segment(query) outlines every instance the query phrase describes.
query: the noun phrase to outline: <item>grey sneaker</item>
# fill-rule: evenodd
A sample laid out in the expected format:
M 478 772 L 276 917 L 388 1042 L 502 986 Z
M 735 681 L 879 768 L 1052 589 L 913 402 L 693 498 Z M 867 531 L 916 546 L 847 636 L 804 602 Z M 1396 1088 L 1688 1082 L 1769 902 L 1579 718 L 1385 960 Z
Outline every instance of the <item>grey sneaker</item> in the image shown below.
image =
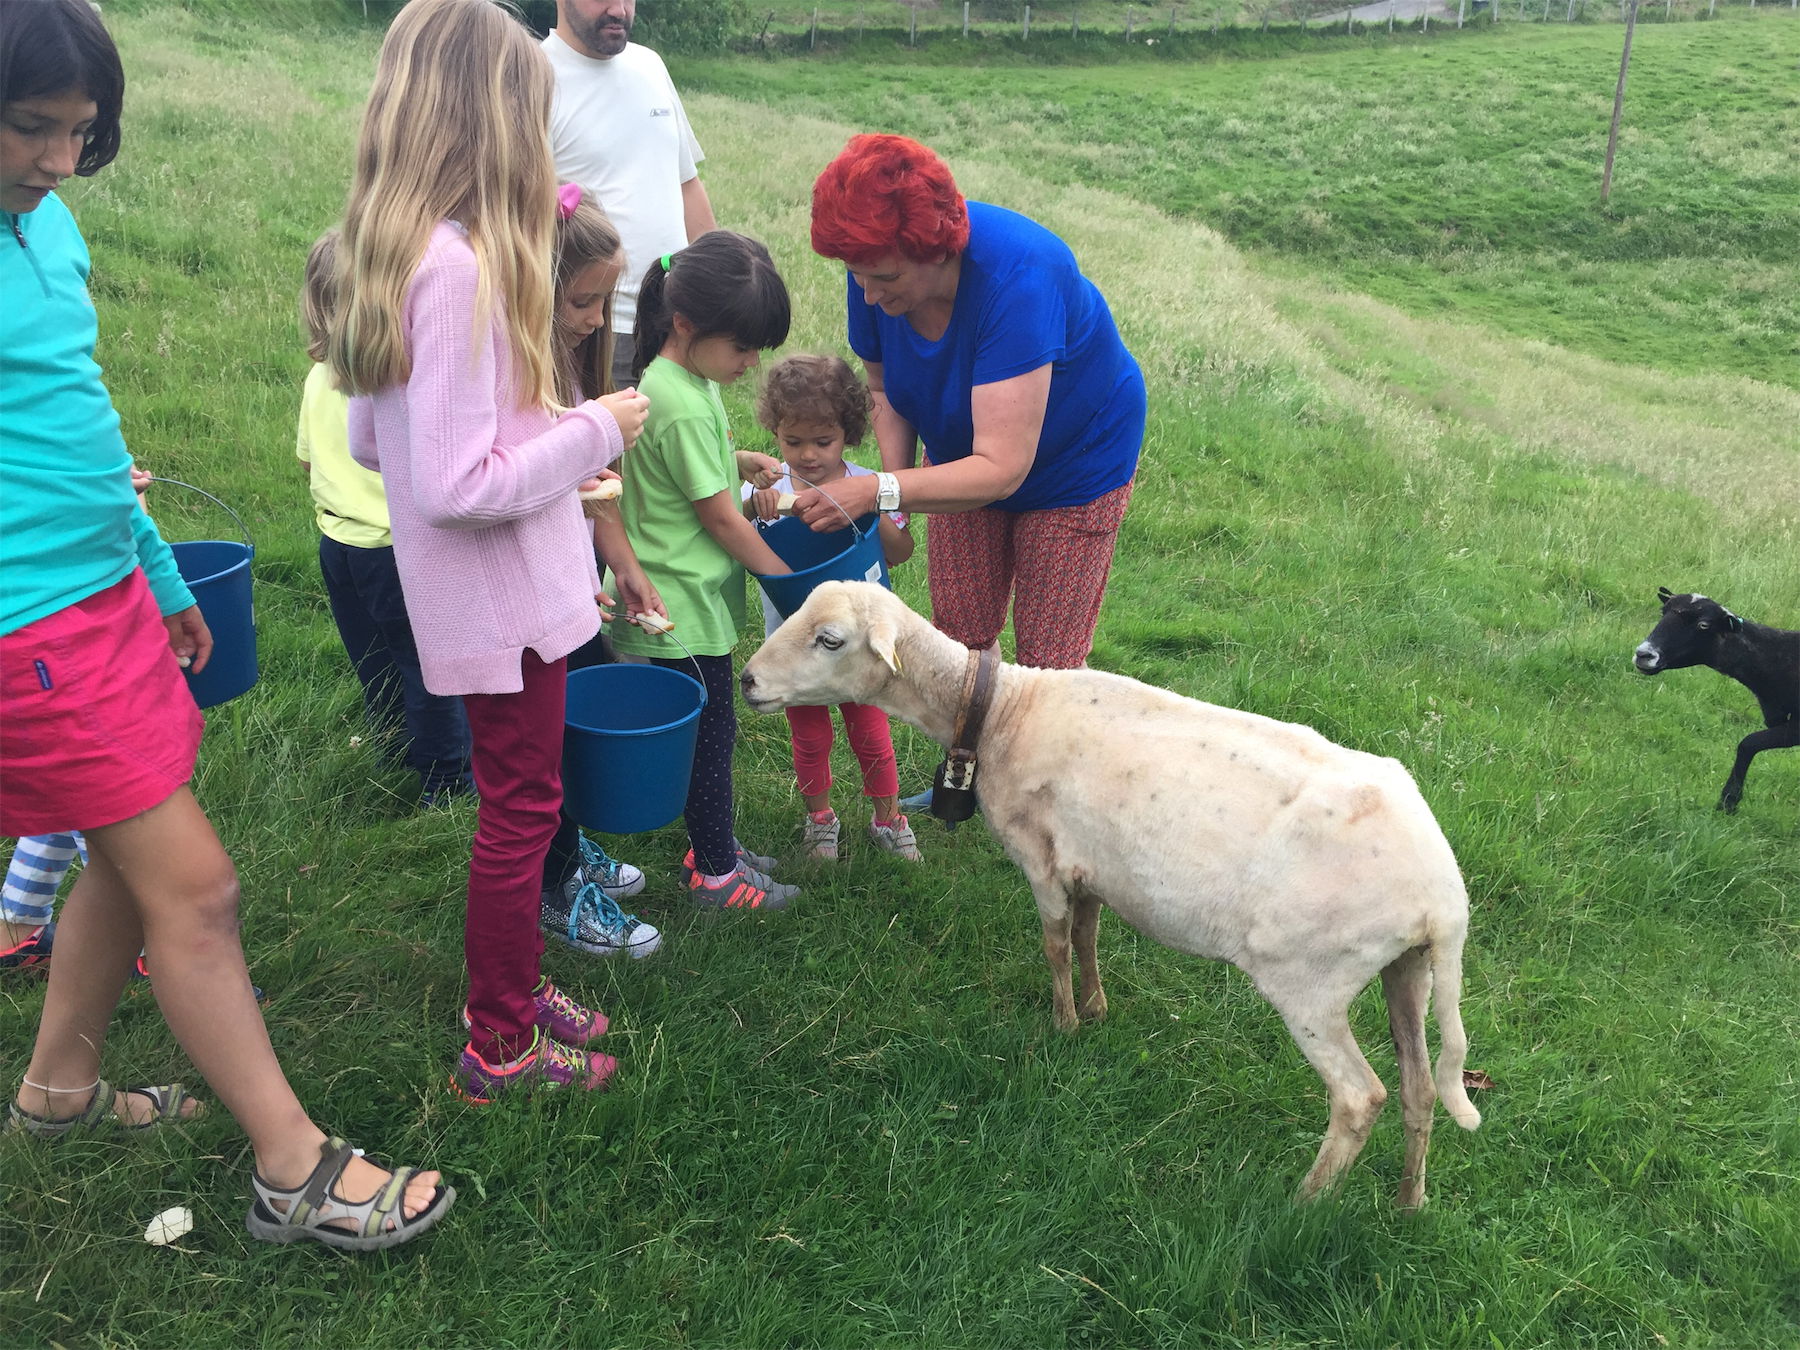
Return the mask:
M 761 873 L 772 873 L 777 865 L 777 858 L 750 853 L 734 835 L 733 843 L 739 865 Z M 683 859 L 680 875 L 681 884 L 686 887 L 691 885 L 695 871 L 695 856 L 691 847 Z
M 800 892 L 798 887 L 776 882 L 765 873 L 755 870 L 740 862 L 737 871 L 716 886 L 708 885 L 702 875 L 696 872 L 690 873 L 687 886 L 692 902 L 700 908 L 783 910 Z
M 627 913 L 596 883 L 591 882 L 579 887 L 565 904 L 570 888 L 543 893 L 540 911 L 540 925 L 548 935 L 592 955 L 611 956 L 622 952 L 635 959 L 646 957 L 660 948 L 661 936 L 656 928 Z
M 921 861 L 922 856 L 917 846 L 916 838 L 906 816 L 902 815 L 887 823 L 872 821 L 869 827 L 869 836 L 879 848 L 896 857 L 909 861 Z
M 826 811 L 818 814 L 830 817 L 823 820 L 813 813 L 807 813 L 803 819 L 803 844 L 811 858 L 834 862 L 838 857 L 838 847 L 840 831 L 840 821 L 835 812 Z

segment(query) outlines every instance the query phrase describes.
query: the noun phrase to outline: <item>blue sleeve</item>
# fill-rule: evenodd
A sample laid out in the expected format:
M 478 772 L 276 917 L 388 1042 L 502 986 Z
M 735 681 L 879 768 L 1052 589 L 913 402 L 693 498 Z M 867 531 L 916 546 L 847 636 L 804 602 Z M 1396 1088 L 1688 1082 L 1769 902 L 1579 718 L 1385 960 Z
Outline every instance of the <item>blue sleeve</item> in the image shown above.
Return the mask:
M 196 601 L 180 574 L 172 552 L 162 539 L 154 523 L 139 505 L 133 505 L 132 532 L 139 564 L 144 572 L 161 614 L 166 618 L 193 606 Z
M 847 305 L 847 337 L 853 351 L 862 361 L 880 363 L 882 359 L 880 338 L 875 319 L 876 309 L 865 302 L 861 288 L 846 271 Z
M 1022 268 L 990 286 L 976 337 L 972 384 L 978 386 L 1016 377 L 1057 361 L 1066 354 L 1068 312 L 1057 279 L 1038 268 Z

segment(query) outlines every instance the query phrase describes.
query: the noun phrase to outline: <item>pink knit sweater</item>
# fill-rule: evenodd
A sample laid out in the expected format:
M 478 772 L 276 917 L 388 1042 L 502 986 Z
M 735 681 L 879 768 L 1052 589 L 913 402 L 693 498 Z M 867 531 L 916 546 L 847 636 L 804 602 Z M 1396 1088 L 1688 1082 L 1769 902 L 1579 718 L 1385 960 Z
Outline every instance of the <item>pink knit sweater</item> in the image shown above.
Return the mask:
M 547 662 L 567 655 L 598 632 L 597 573 L 591 533 L 577 500 L 576 485 L 621 456 L 622 436 L 611 414 L 592 400 L 556 418 L 538 408 L 518 408 L 509 348 L 499 305 L 477 344 L 472 331 L 478 264 L 461 228 L 447 220 L 436 225 L 404 301 L 403 323 L 412 372 L 406 383 L 351 402 L 350 437 L 354 458 L 382 473 L 388 501 L 396 560 L 427 689 L 441 695 L 520 692 L 522 652 L 528 647 Z

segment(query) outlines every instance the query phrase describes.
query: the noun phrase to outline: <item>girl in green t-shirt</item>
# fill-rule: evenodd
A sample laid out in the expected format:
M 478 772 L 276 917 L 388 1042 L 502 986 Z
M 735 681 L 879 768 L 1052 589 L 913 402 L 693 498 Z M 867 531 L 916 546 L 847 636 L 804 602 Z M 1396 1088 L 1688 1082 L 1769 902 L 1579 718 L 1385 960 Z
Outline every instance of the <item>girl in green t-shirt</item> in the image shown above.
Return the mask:
M 651 409 L 636 446 L 623 462 L 626 487 L 619 506 L 630 543 L 680 635 L 679 644 L 652 621 L 622 630 L 613 639 L 618 652 L 684 671 L 697 664 L 707 691 L 684 814 L 691 847 L 684 871 L 693 901 L 704 908 L 783 909 L 799 891 L 768 876 L 774 860 L 746 852 L 735 838 L 732 763 L 736 737 L 734 674 L 730 656 L 742 617 L 743 567 L 767 576 L 792 570 L 765 544 L 738 506 L 740 478 L 766 485 L 780 464 L 768 456 L 736 455 L 719 390 L 758 365 L 760 352 L 785 342 L 791 318 L 788 291 L 763 244 L 732 231 L 712 231 L 649 267 L 639 294 L 633 371 Z

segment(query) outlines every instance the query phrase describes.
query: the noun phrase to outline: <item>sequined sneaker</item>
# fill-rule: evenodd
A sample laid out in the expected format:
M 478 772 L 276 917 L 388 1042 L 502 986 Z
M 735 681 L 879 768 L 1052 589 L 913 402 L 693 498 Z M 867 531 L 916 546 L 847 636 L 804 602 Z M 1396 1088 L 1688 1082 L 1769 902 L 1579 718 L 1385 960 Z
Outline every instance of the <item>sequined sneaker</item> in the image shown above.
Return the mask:
M 580 858 L 576 874 L 576 890 L 580 885 L 595 884 L 616 902 L 640 893 L 645 885 L 645 876 L 639 868 L 611 857 L 604 849 L 583 834 L 579 836 Z
M 708 884 L 702 874 L 692 871 L 688 885 L 690 898 L 697 907 L 746 910 L 777 910 L 785 908 L 800 893 L 798 887 L 775 882 L 771 877 L 740 862 L 735 872 L 716 885 Z
M 608 1019 L 602 1012 L 584 1007 L 556 988 L 547 977 L 541 977 L 538 988 L 534 995 L 534 1025 L 554 1040 L 568 1046 L 580 1048 L 599 1038 L 608 1028 Z M 474 1030 L 466 1003 L 462 1012 L 462 1022 L 466 1031 Z
M 540 1030 L 535 1032 L 532 1050 L 511 1065 L 495 1066 L 483 1059 L 471 1045 L 466 1045 L 451 1076 L 451 1089 L 473 1105 L 485 1105 L 510 1092 L 542 1086 L 551 1089 L 575 1088 L 590 1092 L 604 1087 L 617 1070 L 618 1062 L 613 1056 L 571 1048 L 547 1037 Z
M 910 861 L 920 861 L 922 856 L 918 847 L 915 834 L 906 816 L 902 815 L 889 822 L 874 820 L 869 827 L 869 836 L 880 849 L 896 857 Z
M 551 937 L 592 955 L 611 956 L 622 952 L 635 959 L 649 956 L 661 946 L 661 935 L 657 928 L 624 911 L 600 884 L 590 882 L 573 890 L 567 885 L 560 891 L 545 892 L 540 905 L 540 925 Z

